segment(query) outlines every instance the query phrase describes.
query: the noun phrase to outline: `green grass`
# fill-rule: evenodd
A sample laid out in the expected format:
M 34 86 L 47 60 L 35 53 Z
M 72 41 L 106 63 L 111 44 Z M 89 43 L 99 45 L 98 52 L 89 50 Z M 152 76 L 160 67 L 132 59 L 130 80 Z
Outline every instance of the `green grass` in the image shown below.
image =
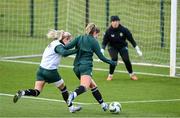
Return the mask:
M 161 67 L 144 66 L 143 66 L 133 65 L 133 70 L 136 72 L 151 73 L 156 74 L 169 75 L 169 68 Z M 109 65 L 105 64 L 102 62 L 98 62 L 94 61 L 94 68 L 99 68 L 108 69 L 109 67 Z M 69 57 L 71 58 L 67 57 L 69 58 L 62 58 L 61 64 L 64 65 L 73 65 L 73 58 Z M 19 59 L 17 60 L 23 61 L 38 62 L 38 64 L 41 60 L 42 59 L 38 57 L 36 58 L 25 58 Z M 118 70 L 127 72 L 125 71 L 127 71 L 124 64 L 122 63 L 120 63 L 116 68 Z M 93 59 L 96 60 L 96 59 L 97 58 Z
M 17 104 L 12 103 L 12 97 L 4 96 L 0 96 L 0 117 L 57 117 L 136 117 L 176 117 L 180 116 L 180 101 L 164 102 L 157 102 L 147 103 L 149 102 L 141 103 L 123 103 L 126 101 L 132 101 L 155 100 L 161 100 L 180 99 L 179 93 L 180 91 L 179 85 L 180 81 L 178 78 L 161 77 L 155 76 L 137 75 L 140 79 L 137 81 L 130 81 L 128 74 L 119 73 L 115 73 L 114 80 L 109 82 L 107 80 L 106 82 L 107 72 L 99 71 L 94 71 L 93 76 L 102 94 L 104 99 L 106 102 L 119 101 L 122 105 L 123 109 L 122 113 L 115 115 L 108 112 L 102 112 L 100 105 L 82 105 L 83 109 L 79 112 L 74 114 L 70 113 L 69 112 L 65 104 L 60 102 L 46 101 L 31 99 L 26 99 L 22 98 Z M 38 65 L 26 64 L 18 63 L 4 62 L 0 61 L 0 93 L 15 94 L 17 90 L 22 89 L 33 88 L 35 79 L 35 75 Z M 79 84 L 79 80 L 75 76 L 71 68 L 60 68 L 59 71 L 61 75 L 64 79 L 67 86 L 70 91 L 74 90 Z M 60 95 L 58 91 L 53 84 L 48 84 L 50 85 L 46 85 L 43 91 L 39 97 L 53 99 L 62 100 L 62 96 Z M 88 92 L 77 97 L 76 102 L 91 103 L 96 103 L 95 99 L 92 96 L 90 90 Z M 106 64 L 98 63 L 94 63 L 100 68 L 104 68 Z M 38 62 L 40 60 L 37 58 L 30 61 Z M 62 64 L 66 64 L 70 60 L 64 60 Z M 143 68 L 142 66 L 138 68 Z M 148 69 L 150 72 L 150 68 Z M 151 68 L 153 70 L 155 68 Z

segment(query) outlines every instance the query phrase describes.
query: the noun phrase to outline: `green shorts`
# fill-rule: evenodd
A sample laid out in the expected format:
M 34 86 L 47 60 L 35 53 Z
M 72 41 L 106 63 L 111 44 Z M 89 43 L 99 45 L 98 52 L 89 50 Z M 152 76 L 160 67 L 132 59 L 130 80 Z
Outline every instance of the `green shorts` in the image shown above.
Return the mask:
M 79 79 L 80 79 L 80 76 L 85 75 L 93 76 L 92 75 L 92 65 L 77 65 L 79 66 L 74 66 L 73 71 L 74 69 L 74 72 Z
M 48 70 L 41 67 L 40 67 L 37 72 L 37 76 L 36 80 L 39 81 L 44 81 L 49 83 L 53 83 L 58 81 L 61 80 L 61 77 L 57 71 L 57 69 L 52 70 Z

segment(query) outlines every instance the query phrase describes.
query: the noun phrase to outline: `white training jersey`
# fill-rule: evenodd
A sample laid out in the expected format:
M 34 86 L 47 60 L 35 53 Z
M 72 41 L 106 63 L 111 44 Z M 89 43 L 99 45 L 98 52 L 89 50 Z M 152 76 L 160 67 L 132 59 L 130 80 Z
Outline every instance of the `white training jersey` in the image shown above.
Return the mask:
M 61 44 L 64 45 L 58 41 L 60 40 L 55 40 L 53 41 L 48 45 L 44 51 L 41 62 L 40 66 L 45 69 L 51 70 L 56 69 L 57 69 L 61 59 L 61 55 L 59 55 L 59 54 L 55 52 L 55 48 L 56 46 Z

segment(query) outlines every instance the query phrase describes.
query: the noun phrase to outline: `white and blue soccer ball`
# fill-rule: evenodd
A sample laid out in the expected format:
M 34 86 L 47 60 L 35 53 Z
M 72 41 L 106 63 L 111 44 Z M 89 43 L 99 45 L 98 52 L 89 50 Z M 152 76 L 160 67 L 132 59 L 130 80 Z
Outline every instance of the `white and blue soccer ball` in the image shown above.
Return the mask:
M 111 102 L 109 105 L 109 111 L 112 113 L 117 114 L 121 112 L 122 111 L 122 107 L 120 103 L 118 102 Z

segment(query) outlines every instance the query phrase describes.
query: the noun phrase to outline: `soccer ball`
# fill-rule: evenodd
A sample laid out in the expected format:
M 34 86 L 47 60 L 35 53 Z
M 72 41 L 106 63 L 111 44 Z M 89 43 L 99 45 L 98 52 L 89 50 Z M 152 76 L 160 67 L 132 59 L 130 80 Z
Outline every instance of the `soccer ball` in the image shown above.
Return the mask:
M 113 102 L 109 104 L 109 111 L 112 113 L 117 114 L 121 112 L 122 108 L 121 104 L 118 102 Z

